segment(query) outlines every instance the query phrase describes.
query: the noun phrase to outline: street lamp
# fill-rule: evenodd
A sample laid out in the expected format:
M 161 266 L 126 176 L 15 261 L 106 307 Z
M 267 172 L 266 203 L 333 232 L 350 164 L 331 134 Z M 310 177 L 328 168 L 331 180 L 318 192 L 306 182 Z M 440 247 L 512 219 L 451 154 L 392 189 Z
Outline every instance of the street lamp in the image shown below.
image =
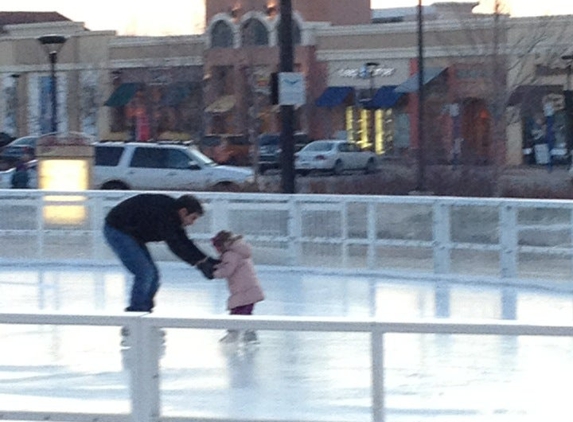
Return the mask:
M 571 155 L 573 148 L 573 94 L 571 90 L 571 80 L 573 60 L 573 54 L 568 54 L 561 57 L 566 64 L 567 76 L 565 96 L 566 125 L 566 131 L 567 151 L 570 163 L 573 165 L 573 161 Z
M 55 71 L 55 67 L 57 62 L 57 57 L 59 52 L 67 40 L 66 36 L 56 35 L 45 35 L 37 38 L 38 42 L 41 44 L 48 55 L 50 63 L 51 91 L 51 132 L 58 132 L 57 107 L 57 83 Z
M 370 113 L 370 147 L 372 151 L 376 151 L 375 144 L 376 139 L 375 134 L 375 107 L 373 101 L 375 93 L 375 89 L 374 84 L 375 80 L 376 72 L 380 64 L 377 62 L 367 62 L 365 64 L 367 76 L 369 77 L 370 83 L 370 99 L 369 103 Z

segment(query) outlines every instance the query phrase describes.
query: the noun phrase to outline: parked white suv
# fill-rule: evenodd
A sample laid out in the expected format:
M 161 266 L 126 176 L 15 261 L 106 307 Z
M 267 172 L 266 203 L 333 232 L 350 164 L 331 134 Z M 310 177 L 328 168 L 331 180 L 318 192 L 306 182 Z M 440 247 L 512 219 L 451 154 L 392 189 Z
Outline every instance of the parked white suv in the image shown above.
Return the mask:
M 138 190 L 237 190 L 254 182 L 254 175 L 251 169 L 219 165 L 193 147 L 180 144 L 156 143 L 142 143 L 103 142 L 95 144 L 95 159 L 92 184 L 95 189 Z

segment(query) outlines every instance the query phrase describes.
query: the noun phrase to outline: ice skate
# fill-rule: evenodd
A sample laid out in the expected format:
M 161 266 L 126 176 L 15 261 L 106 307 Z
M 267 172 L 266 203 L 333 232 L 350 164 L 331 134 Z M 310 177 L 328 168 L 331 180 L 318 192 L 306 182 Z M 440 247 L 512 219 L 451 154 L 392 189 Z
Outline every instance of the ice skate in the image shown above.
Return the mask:
M 127 327 L 122 327 L 120 333 L 121 338 L 120 343 L 120 350 L 122 361 L 122 367 L 125 369 L 130 369 L 131 365 L 131 340 L 129 330 Z
M 126 327 L 122 327 L 120 333 L 121 337 L 121 341 L 120 343 L 121 347 L 126 348 L 130 347 L 130 337 L 129 329 Z
M 256 331 L 252 330 L 246 330 L 243 336 L 243 340 L 245 343 L 252 344 L 257 344 L 259 343 L 258 338 Z

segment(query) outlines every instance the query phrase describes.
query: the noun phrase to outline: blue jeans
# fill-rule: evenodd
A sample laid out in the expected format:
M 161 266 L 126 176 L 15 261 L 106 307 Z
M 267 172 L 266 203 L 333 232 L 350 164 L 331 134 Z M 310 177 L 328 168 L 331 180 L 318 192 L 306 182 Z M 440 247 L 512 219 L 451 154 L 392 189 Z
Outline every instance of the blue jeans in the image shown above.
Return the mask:
M 137 242 L 134 238 L 106 224 L 105 225 L 103 231 L 105 239 L 111 248 L 124 265 L 134 276 L 131 293 L 130 304 L 126 311 L 152 312 L 154 304 L 153 299 L 159 288 L 159 272 L 146 246 Z

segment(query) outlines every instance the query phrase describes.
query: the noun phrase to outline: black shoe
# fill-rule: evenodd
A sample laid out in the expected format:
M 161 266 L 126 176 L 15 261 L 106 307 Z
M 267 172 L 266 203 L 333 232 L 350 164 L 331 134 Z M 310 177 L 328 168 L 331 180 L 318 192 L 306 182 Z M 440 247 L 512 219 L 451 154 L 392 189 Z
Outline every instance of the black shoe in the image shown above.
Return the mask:
M 239 332 L 236 330 L 229 330 L 226 335 L 218 341 L 225 344 L 237 342 L 239 338 Z
M 130 306 L 130 307 L 125 308 L 125 312 L 143 312 L 152 313 L 152 309 L 137 309 L 133 307 Z

